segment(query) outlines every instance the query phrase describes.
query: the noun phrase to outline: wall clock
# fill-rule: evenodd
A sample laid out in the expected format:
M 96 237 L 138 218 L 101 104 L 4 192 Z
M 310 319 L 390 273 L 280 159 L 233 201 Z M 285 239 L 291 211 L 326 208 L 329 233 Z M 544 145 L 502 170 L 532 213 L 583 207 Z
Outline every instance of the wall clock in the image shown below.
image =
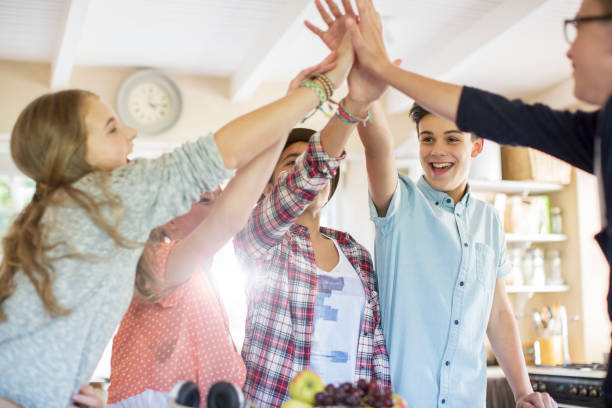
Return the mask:
M 124 123 L 137 129 L 140 133 L 151 135 L 158 134 L 168 130 L 179 120 L 182 110 L 182 97 L 178 85 L 168 76 L 158 70 L 143 70 L 130 75 L 121 86 L 117 98 L 117 111 L 120 118 Z

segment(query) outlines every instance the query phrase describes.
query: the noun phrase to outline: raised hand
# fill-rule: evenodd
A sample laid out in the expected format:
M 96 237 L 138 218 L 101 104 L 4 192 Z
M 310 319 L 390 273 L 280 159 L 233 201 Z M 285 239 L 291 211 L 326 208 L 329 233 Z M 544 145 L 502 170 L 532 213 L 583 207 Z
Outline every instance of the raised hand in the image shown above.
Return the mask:
M 350 0 L 341 0 L 345 11 L 344 14 L 333 0 L 325 0 L 332 14 L 330 15 L 319 0 L 315 0 L 315 4 L 323 20 L 328 26 L 328 30 L 323 30 L 317 27 L 308 21 L 304 22 L 307 28 L 320 38 L 327 47 L 332 51 L 337 49 L 347 30 L 346 23 L 347 19 L 351 18 L 357 21 L 357 16 L 351 6 Z
M 368 105 L 380 98 L 387 88 L 387 83 L 355 63 L 347 79 L 349 90 L 348 97 L 357 102 Z
M 327 77 L 333 82 L 336 89 L 339 87 L 346 78 L 353 65 L 354 59 L 354 53 L 350 36 L 347 32 L 342 39 L 337 49 L 338 55 L 336 62 L 336 67 L 326 73 Z M 346 25 L 355 24 L 353 18 L 348 18 L 345 23 Z
M 290 83 L 287 94 L 298 88 L 301 83 L 313 76 L 320 73 L 325 73 L 332 81 L 336 89 L 339 87 L 348 74 L 354 62 L 354 54 L 350 37 L 347 33 L 347 27 L 341 28 L 344 33 L 337 43 L 337 47 L 333 49 L 331 53 L 320 63 L 314 66 L 302 70 Z M 336 26 L 348 24 L 348 19 L 345 19 L 343 23 Z
M 344 14 L 333 0 L 325 0 L 329 8 L 331 16 L 323 6 L 320 0 L 315 0 L 315 3 L 322 18 L 329 28 L 325 31 L 313 25 L 312 23 L 305 21 L 307 28 L 320 38 L 331 51 L 336 50 L 342 38 L 346 33 L 347 27 L 352 25 L 357 16 L 351 6 L 350 0 L 342 0 L 344 10 Z M 353 67 L 348 77 L 349 93 L 349 98 L 358 103 L 368 105 L 379 98 L 387 88 L 387 84 L 383 81 L 365 70 L 357 63 Z
M 332 53 L 326 57 L 323 61 L 316 65 L 305 69 L 299 72 L 298 74 L 290 83 L 287 93 L 288 94 L 299 87 L 299 85 L 313 76 L 321 73 L 325 73 L 335 68 L 338 55 L 337 51 L 332 51 Z
M 381 73 L 387 67 L 391 64 L 387 54 L 382 35 L 382 25 L 380 16 L 374 8 L 371 0 L 356 0 L 359 14 L 359 25 L 354 24 L 348 25 L 354 49 L 358 59 L 360 66 L 377 75 Z

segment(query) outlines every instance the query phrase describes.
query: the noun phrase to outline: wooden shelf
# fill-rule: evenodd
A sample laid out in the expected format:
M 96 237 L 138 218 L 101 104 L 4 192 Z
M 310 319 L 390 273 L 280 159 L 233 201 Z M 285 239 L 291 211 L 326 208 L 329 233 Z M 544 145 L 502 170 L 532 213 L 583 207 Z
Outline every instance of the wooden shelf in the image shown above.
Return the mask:
M 544 285 L 540 286 L 522 285 L 506 285 L 506 292 L 509 293 L 552 293 L 565 292 L 569 291 L 569 285 Z
M 569 286 L 565 285 L 544 285 L 538 286 L 524 285 L 520 286 L 512 285 L 506 285 L 506 292 L 514 295 L 510 297 L 515 315 L 517 318 L 521 318 L 525 317 L 525 309 L 527 301 L 536 293 L 557 293 L 569 291 Z
M 564 187 L 563 185 L 554 183 L 547 183 L 532 181 L 524 181 L 502 180 L 497 181 L 481 180 L 469 180 L 469 184 L 473 192 L 488 192 L 514 194 L 543 194 L 552 192 L 561 191 Z
M 473 179 L 469 179 L 469 184 L 472 192 L 517 194 L 528 195 L 530 194 L 535 195 L 561 191 L 565 186 L 561 184 L 535 181 L 498 180 L 493 181 L 489 180 Z M 419 159 L 415 158 L 396 157 L 396 164 L 399 169 L 403 168 L 408 169 L 415 169 L 422 174 L 420 166 Z
M 505 234 L 507 243 L 538 243 L 559 242 L 563 242 L 567 240 L 567 236 L 563 234 L 527 234 L 529 235 L 522 234 L 518 234 L 509 233 Z

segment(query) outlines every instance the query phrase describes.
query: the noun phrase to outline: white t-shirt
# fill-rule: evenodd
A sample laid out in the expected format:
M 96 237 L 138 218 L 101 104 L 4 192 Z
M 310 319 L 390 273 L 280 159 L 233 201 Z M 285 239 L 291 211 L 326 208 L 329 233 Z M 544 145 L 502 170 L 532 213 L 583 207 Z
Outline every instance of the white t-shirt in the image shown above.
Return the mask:
M 339 255 L 339 262 L 330 273 L 317 268 L 318 290 L 315 302 L 311 348 L 310 368 L 321 376 L 325 383 L 331 383 L 354 382 L 357 350 L 362 317 L 365 304 L 365 294 L 362 282 L 351 264 L 338 246 L 337 241 L 333 240 Z

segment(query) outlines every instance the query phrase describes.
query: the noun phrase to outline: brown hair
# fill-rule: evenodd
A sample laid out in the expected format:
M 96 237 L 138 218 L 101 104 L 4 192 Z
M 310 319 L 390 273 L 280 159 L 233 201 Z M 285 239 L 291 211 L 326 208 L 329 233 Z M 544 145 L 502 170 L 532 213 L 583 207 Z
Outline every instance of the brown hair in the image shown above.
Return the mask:
M 417 133 L 419 130 L 419 125 L 421 120 L 426 116 L 433 114 L 427 110 L 420 105 L 415 102 L 412 106 L 409 112 L 410 117 L 417 126 Z M 479 138 L 476 134 L 470 132 L 472 142 Z
M 612 13 L 612 0 L 600 0 L 604 9 L 606 13 Z
M 284 146 L 282 150 L 283 151 L 293 144 L 299 142 L 309 143 L 310 139 L 317 131 L 311 129 L 305 128 L 295 128 L 292 129 Z M 340 169 L 338 168 L 334 177 L 330 181 L 330 186 L 329 201 L 332 198 L 338 185 L 340 176 Z
M 413 122 L 417 125 L 417 130 L 421 120 L 426 116 L 430 114 L 432 114 L 431 113 L 415 102 L 412 106 L 409 112 L 409 115 Z
M 57 258 L 50 258 L 46 252 L 66 242 L 52 243 L 46 242 L 41 220 L 47 209 L 69 198 L 86 211 L 94 223 L 108 234 L 116 244 L 125 247 L 135 247 L 139 244 L 123 238 L 116 229 L 123 210 L 121 199 L 110 191 L 108 184 L 108 172 L 97 172 L 99 184 L 105 196 L 105 200 L 95 200 L 83 191 L 75 188 L 72 184 L 95 169 L 88 165 L 85 159 L 86 152 L 87 130 L 85 122 L 85 112 L 88 100 L 99 97 L 92 93 L 82 90 L 67 90 L 41 96 L 30 103 L 20 114 L 12 130 L 10 144 L 12 158 L 19 169 L 36 182 L 36 191 L 31 201 L 15 219 L 2 241 L 3 258 L 0 264 L 0 323 L 7 319 L 1 304 L 15 292 L 14 276 L 20 268 L 30 280 L 48 313 L 53 317 L 69 314 L 69 309 L 59 304 L 53 292 L 52 284 L 55 278 L 55 270 L 51 262 Z M 107 224 L 99 209 L 104 206 L 109 207 L 115 219 L 114 225 Z M 75 257 L 91 260 L 96 256 L 73 252 L 60 257 Z M 54 227 L 46 224 L 45 229 Z

